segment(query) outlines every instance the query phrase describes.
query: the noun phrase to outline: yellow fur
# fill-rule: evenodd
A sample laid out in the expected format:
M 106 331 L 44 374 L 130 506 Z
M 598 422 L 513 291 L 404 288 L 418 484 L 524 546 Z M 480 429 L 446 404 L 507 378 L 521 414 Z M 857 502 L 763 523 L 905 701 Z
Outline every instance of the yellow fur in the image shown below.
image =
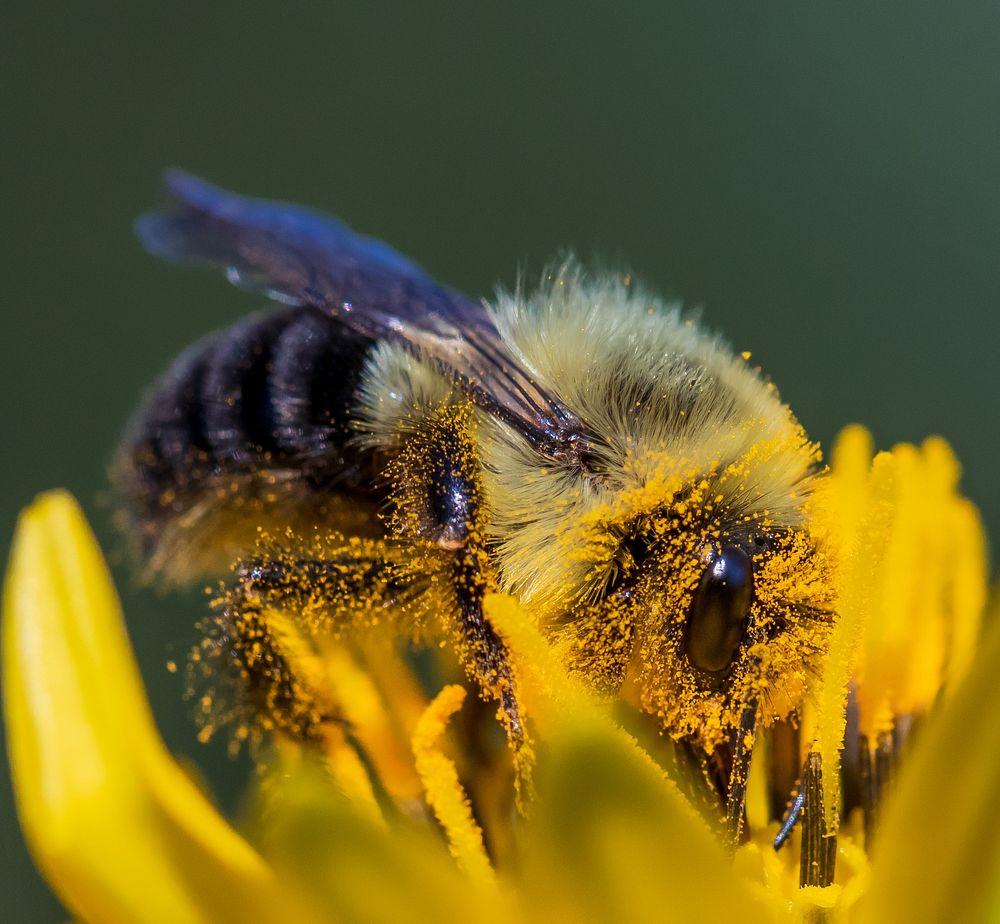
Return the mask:
M 671 306 L 614 277 L 588 281 L 572 262 L 549 274 L 537 293 L 499 293 L 490 311 L 507 345 L 534 377 L 601 437 L 604 445 L 597 449 L 601 478 L 589 478 L 545 459 L 510 428 L 485 413 L 478 413 L 477 441 L 482 461 L 488 535 L 497 555 L 500 583 L 545 616 L 553 616 L 574 598 L 585 598 L 606 571 L 608 550 L 600 542 L 601 529 L 611 521 L 624 522 L 670 503 L 675 492 L 700 479 L 710 479 L 733 515 L 760 516 L 772 527 L 794 527 L 801 522 L 801 507 L 818 454 L 772 386 L 717 339 Z M 396 346 L 382 344 L 369 360 L 357 413 L 366 444 L 393 450 L 442 402 L 464 400 L 443 377 Z

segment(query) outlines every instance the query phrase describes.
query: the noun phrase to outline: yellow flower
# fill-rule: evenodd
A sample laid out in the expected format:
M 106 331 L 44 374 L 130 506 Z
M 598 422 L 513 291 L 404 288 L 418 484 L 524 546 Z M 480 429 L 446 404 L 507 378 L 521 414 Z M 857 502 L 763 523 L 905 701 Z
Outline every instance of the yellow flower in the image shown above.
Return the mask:
M 984 587 L 982 539 L 973 508 L 955 494 L 957 467 L 941 442 L 871 459 L 866 436 L 853 430 L 842 439 L 816 513 L 844 553 L 837 588 L 841 603 L 829 657 L 805 707 L 802 740 L 824 794 L 826 833 L 837 837 L 837 877 L 831 886 L 800 888 L 796 841 L 776 854 L 764 769 L 780 742 L 762 735 L 748 786 L 749 840 L 731 854 L 707 814 L 697 808 L 667 742 L 653 736 L 638 743 L 643 731 L 564 673 L 562 663 L 515 601 L 500 595 L 488 599 L 487 615 L 512 652 L 533 725 L 537 767 L 522 819 L 511 810 L 513 768 L 503 744 L 491 739 L 466 748 L 470 725 L 486 728 L 460 686 L 446 685 L 429 701 L 398 658 L 378 645 L 303 652 L 303 669 L 329 674 L 330 696 L 348 708 L 351 725 L 330 728 L 321 748 L 305 748 L 279 736 L 265 759 L 248 826 L 239 833 L 219 814 L 167 752 L 154 727 L 107 570 L 78 506 L 63 492 L 43 496 L 22 515 L 13 549 L 3 603 L 3 687 L 9 750 L 21 822 L 36 861 L 69 910 L 87 922 L 404 921 L 719 920 L 976 921 L 1000 918 L 1000 641 L 1000 622 L 976 641 Z M 869 858 L 861 821 L 843 802 L 837 784 L 849 701 L 873 747 L 921 716 L 920 729 L 897 755 L 892 789 L 879 800 L 877 836 Z
M 4 594 L 3 647 L 3 693 L 10 758 L 21 823 L 38 865 L 69 908 L 88 921 L 172 920 L 176 922 L 248 919 L 252 910 L 259 920 L 280 920 L 280 906 L 273 901 L 273 875 L 261 858 L 213 808 L 167 752 L 155 729 L 107 571 L 95 542 L 76 504 L 64 493 L 43 496 L 20 517 Z

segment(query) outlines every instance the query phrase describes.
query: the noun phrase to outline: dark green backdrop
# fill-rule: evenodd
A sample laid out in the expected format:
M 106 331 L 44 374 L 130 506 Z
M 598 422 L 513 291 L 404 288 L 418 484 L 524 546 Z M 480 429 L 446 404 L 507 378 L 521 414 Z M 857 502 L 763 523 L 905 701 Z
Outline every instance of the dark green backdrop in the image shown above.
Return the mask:
M 706 319 L 763 364 L 813 435 L 827 444 L 845 421 L 867 421 L 882 446 L 939 432 L 951 439 L 966 467 L 965 483 L 995 532 L 1000 528 L 996 363 L 1000 315 L 1000 6 L 914 3 L 563 3 L 366 4 L 176 3 L 152 13 L 142 4 L 8 2 L 0 14 L 2 234 L 0 365 L 4 446 L 0 502 L 0 553 L 5 555 L 17 509 L 43 488 L 66 485 L 79 496 L 108 542 L 104 466 L 141 387 L 188 341 L 260 304 L 209 275 L 172 270 L 145 256 L 130 235 L 132 216 L 158 201 L 157 175 L 164 165 L 183 166 L 239 190 L 314 203 L 384 237 L 458 287 L 480 295 L 569 245 L 587 257 L 627 264 L 657 288 L 703 306 Z M 142 592 L 117 568 L 131 628 L 163 732 L 174 750 L 195 755 L 224 806 L 233 807 L 246 767 L 195 743 L 179 680 L 162 666 L 188 648 L 200 599 Z M 0 773 L 0 920 L 55 921 L 65 917 L 35 874 L 16 830 L 6 766 Z

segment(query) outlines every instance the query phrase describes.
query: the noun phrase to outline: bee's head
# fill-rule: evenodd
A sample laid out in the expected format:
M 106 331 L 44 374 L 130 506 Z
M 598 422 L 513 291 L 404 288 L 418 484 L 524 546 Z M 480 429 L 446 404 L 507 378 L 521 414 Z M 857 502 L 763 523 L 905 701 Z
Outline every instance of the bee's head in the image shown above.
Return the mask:
M 600 566 L 603 581 L 587 601 L 575 608 L 562 630 L 581 670 L 612 688 L 623 687 L 674 736 L 696 736 L 709 748 L 738 723 L 740 712 L 748 702 L 758 702 L 764 722 L 785 715 L 795 706 L 825 644 L 831 609 L 827 560 L 805 517 L 776 522 L 762 504 L 737 500 L 706 478 L 673 493 L 668 501 L 618 524 L 608 524 L 602 542 L 612 552 Z

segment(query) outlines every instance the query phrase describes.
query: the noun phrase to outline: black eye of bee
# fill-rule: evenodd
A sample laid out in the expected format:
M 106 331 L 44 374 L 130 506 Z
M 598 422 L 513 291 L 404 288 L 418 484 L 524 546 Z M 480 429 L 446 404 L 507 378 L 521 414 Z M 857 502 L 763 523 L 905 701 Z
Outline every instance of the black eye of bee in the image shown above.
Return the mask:
M 754 593 L 753 569 L 750 557 L 741 548 L 729 547 L 723 549 L 708 565 L 703 573 L 691 604 L 685 635 L 685 651 L 692 666 L 707 673 L 719 673 L 726 670 L 734 659 L 744 634 Z

